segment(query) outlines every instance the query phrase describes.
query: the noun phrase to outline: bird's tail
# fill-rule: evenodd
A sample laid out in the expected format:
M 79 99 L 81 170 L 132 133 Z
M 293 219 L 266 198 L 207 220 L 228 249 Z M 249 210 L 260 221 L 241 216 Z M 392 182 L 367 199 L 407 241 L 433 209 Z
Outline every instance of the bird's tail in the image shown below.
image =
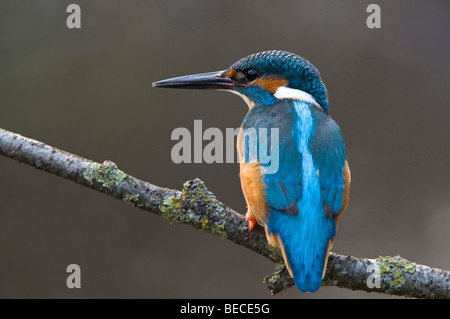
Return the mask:
M 335 217 L 327 218 L 322 210 L 304 213 L 300 212 L 297 216 L 292 216 L 276 210 L 271 210 L 268 226 L 268 231 L 278 237 L 278 241 L 281 246 L 287 267 L 288 267 L 298 289 L 303 292 L 315 292 L 320 288 L 324 271 L 325 262 L 327 257 L 329 241 L 334 237 L 336 231 L 335 226 Z

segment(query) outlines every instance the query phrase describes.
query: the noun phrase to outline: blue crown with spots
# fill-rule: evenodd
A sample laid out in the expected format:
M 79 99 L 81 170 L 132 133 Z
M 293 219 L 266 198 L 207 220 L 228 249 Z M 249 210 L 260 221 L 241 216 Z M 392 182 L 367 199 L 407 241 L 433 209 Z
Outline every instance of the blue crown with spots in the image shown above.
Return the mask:
M 328 104 L 327 91 L 325 86 L 321 79 L 319 71 L 307 60 L 293 53 L 279 50 L 269 50 L 250 55 L 238 61 L 231 66 L 230 69 L 245 71 L 246 70 L 253 69 L 257 71 L 259 76 L 272 76 L 276 78 L 282 78 L 287 80 L 287 87 L 300 90 L 310 94 L 323 109 L 325 113 L 328 113 Z

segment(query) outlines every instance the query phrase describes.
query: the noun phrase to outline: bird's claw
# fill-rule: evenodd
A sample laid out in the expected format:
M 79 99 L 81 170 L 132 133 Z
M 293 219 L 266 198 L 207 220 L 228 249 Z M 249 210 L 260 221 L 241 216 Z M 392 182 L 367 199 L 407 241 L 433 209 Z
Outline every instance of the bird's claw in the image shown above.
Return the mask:
M 246 217 L 247 221 L 248 221 L 248 225 L 249 231 L 253 231 L 254 228 L 257 223 L 257 220 L 253 217 Z

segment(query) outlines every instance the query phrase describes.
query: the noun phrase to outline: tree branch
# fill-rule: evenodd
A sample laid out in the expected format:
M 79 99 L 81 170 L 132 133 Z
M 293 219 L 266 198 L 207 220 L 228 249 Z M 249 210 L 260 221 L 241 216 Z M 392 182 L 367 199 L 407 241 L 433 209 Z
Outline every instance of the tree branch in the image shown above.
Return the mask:
M 245 247 L 275 262 L 275 271 L 263 280 L 273 295 L 295 284 L 285 268 L 279 249 L 269 246 L 266 240 L 263 227 L 258 226 L 250 233 L 244 216 L 221 203 L 206 187 L 200 179 L 185 182 L 181 191 L 160 187 L 138 179 L 123 172 L 111 161 L 106 161 L 101 164 L 61 150 L 38 141 L 5 130 L 0 128 L 0 154 L 52 174 L 63 177 L 82 185 L 124 201 L 136 207 L 165 217 L 170 223 L 177 222 L 193 226 Z M 424 298 L 450 298 L 450 272 L 409 262 L 399 256 L 370 259 L 343 256 L 331 253 L 329 259 L 326 274 L 322 285 L 411 297 Z

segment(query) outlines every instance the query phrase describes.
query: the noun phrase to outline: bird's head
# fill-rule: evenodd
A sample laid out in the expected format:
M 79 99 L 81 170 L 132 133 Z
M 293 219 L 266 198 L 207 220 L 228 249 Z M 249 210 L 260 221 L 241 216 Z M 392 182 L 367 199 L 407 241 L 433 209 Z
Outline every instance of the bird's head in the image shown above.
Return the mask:
M 276 50 L 271 50 L 252 54 L 236 62 L 227 69 L 222 71 L 177 77 L 152 83 L 156 87 L 161 87 L 187 89 L 212 89 L 228 91 L 240 95 L 251 108 L 254 104 L 269 106 L 275 104 L 284 99 L 301 100 L 315 105 L 328 114 L 328 108 L 327 91 L 318 71 L 311 63 L 299 56 L 288 52 Z

